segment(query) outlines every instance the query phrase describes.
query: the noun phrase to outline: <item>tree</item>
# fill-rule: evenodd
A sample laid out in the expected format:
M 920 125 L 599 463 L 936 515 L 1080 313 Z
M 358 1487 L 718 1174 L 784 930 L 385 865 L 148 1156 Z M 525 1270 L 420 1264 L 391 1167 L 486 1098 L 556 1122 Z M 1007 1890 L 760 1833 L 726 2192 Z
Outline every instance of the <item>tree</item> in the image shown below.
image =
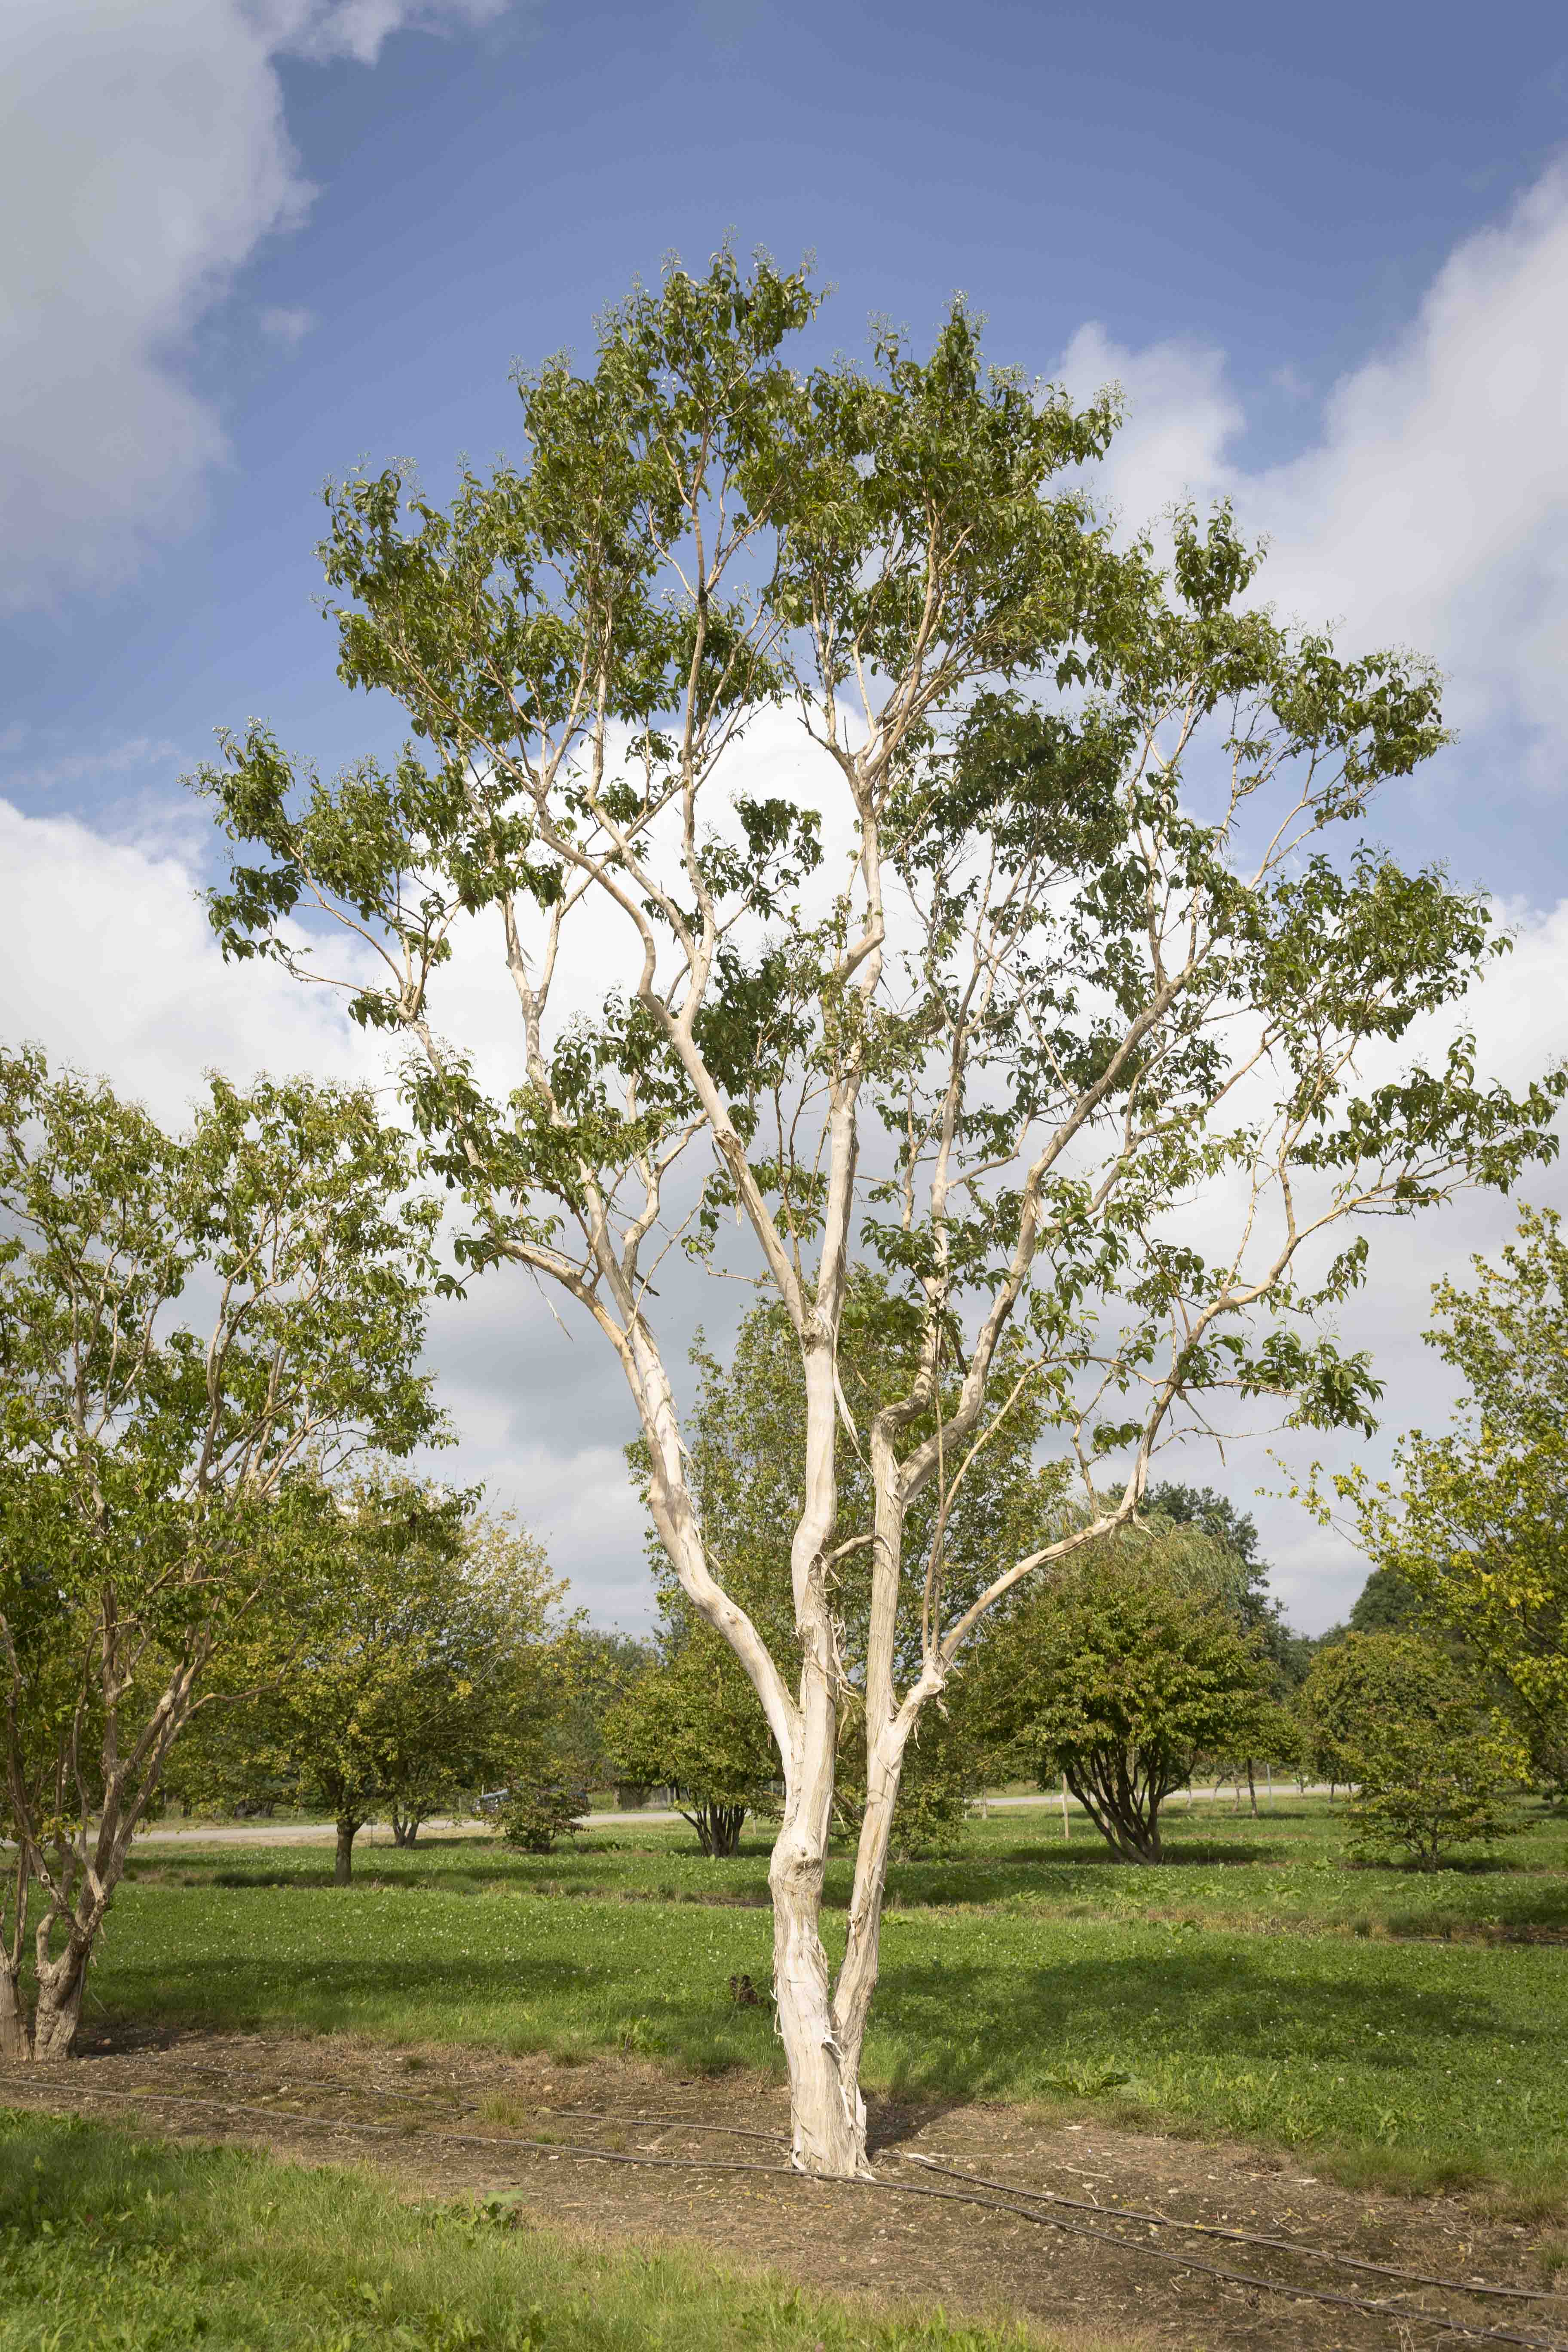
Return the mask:
M 1267 1588 L 1271 1570 L 1259 1556 L 1258 1531 L 1251 1514 L 1238 1513 L 1228 1499 L 1213 1490 L 1166 1480 L 1150 1486 L 1144 1506 L 1150 1515 L 1177 1525 L 1195 1525 L 1234 1557 L 1242 1573 L 1236 1588 L 1236 1604 L 1243 1629 L 1258 1635 L 1283 1691 L 1297 1687 L 1309 1669 L 1313 1646 L 1310 1637 L 1298 1633 L 1286 1622 L 1280 1604 L 1269 1597 Z
M 12 1843 L 0 1904 L 0 2055 L 45 2061 L 68 2055 L 77 2029 L 88 1966 L 137 1827 L 157 1804 L 172 1750 L 195 1717 L 225 1696 L 262 1601 L 285 1622 L 301 1601 L 334 1515 L 332 1482 L 367 1445 L 396 1456 L 443 1434 L 427 1377 L 419 1371 L 435 1205 L 409 1197 L 410 1151 L 356 1089 L 264 1081 L 244 1094 L 216 1077 L 186 1134 L 170 1137 L 142 1109 L 26 1050 L 0 1054 L 0 1832 Z
M 351 1883 L 354 1840 L 363 1824 L 385 1810 L 398 1844 L 413 1844 L 421 1821 L 459 1793 L 515 1774 L 544 1745 L 555 1692 L 546 1648 L 563 1587 L 552 1579 L 542 1548 L 509 1517 L 469 1516 L 470 1498 L 372 1471 L 345 1494 L 333 1543 L 321 1556 L 310 1633 L 243 1726 L 250 1774 L 329 1810 L 336 1824 L 335 1884 Z
M 735 1652 L 766 1716 L 784 1790 L 773 1863 L 774 1994 L 792 2087 L 794 2161 L 830 2177 L 867 2168 L 858 2062 L 876 1980 L 884 1881 L 905 1758 L 980 1619 L 1026 1577 L 1135 1516 L 1156 1443 L 1208 1426 L 1221 1396 L 1267 1397 L 1301 1422 L 1363 1422 L 1377 1382 L 1313 1324 L 1363 1277 L 1364 1244 L 1334 1230 L 1369 1212 L 1405 1213 L 1548 1152 L 1558 1079 L 1514 1097 L 1477 1079 L 1469 1044 L 1402 1068 L 1408 1024 L 1456 1001 L 1494 949 L 1486 908 L 1432 871 L 1407 874 L 1355 835 L 1378 785 L 1418 767 L 1444 740 L 1435 675 L 1405 656 L 1346 659 L 1244 602 L 1258 566 L 1227 514 L 1178 517 L 1167 565 L 1146 540 L 1119 551 L 1083 483 L 1117 425 L 1111 396 L 1085 407 L 983 362 L 975 320 L 955 304 L 925 360 L 882 329 L 869 366 L 790 363 L 821 302 L 805 276 L 721 254 L 700 278 L 677 267 L 605 316 L 589 373 L 557 359 L 520 380 L 528 462 L 467 475 L 441 509 L 396 467 L 333 488 L 325 554 L 347 683 L 395 697 L 413 730 L 404 753 L 325 781 L 253 725 L 195 780 L 239 847 L 211 913 L 227 954 L 266 954 L 345 988 L 355 1017 L 401 1042 L 411 1115 L 468 1215 L 466 1265 L 521 1264 L 591 1318 L 624 1373 L 647 1451 L 649 1511 L 689 1605 Z M 786 1643 L 769 1641 L 707 1542 L 652 1285 L 679 1251 L 761 1282 L 790 1326 L 805 1391 Z M 942 1528 L 979 1461 L 1026 1401 L 1048 1412 L 1086 1512 L 950 1604 Z M 872 1495 L 865 1650 L 847 1655 L 835 1597 L 844 1540 L 837 1496 L 842 1349 L 857 1265 L 883 1275 L 874 1321 L 914 1377 L 852 1432 Z M 443 986 L 455 941 L 488 937 L 519 1031 L 514 1069 L 492 1087 Z M 866 1791 L 842 1963 L 834 1976 L 819 1927 L 845 1709 L 859 1720 Z M 1195 1238 L 1186 1204 L 1206 1186 L 1237 1214 L 1219 1244 Z M 929 1496 L 932 1547 L 911 1556 L 908 1516 Z M 919 1621 L 913 1672 L 900 1675 L 900 1624 Z
M 574 1836 L 587 1809 L 587 1790 L 561 1778 L 547 1755 L 538 1750 L 522 1760 L 496 1815 L 496 1825 L 507 1842 L 523 1852 L 537 1854 L 551 1853 L 559 1836 Z
M 1528 1770 L 1528 1752 L 1512 1726 L 1491 1706 L 1458 1661 L 1412 1633 L 1352 1632 L 1316 1660 L 1300 1698 L 1323 1769 L 1355 1785 L 1350 1811 L 1353 1844 L 1363 1853 L 1403 1848 L 1425 1869 L 1434 1869 L 1460 1845 L 1500 1839 L 1514 1831 L 1503 1798 Z
M 1118 1860 L 1143 1864 L 1163 1860 L 1158 1815 L 1167 1795 L 1186 1784 L 1200 1756 L 1212 1751 L 1243 1753 L 1262 1727 L 1270 1680 L 1259 1641 L 1239 1627 L 1235 1554 L 1195 1528 L 1169 1523 L 1103 1538 L 995 1622 L 982 1642 L 970 1675 L 969 1704 L 1002 1758 L 1021 1764 L 1048 1788 L 1063 1776 Z
M 699 1621 L 683 1628 L 684 1636 L 634 1682 L 606 1721 L 605 1738 L 626 1780 L 668 1786 L 708 1857 L 734 1854 L 747 1813 L 771 1811 L 776 1759 L 765 1720 L 731 1649 Z
M 1568 1753 L 1568 1253 L 1555 1213 L 1526 1209 L 1499 1266 L 1475 1257 L 1475 1284 L 1467 1291 L 1444 1279 L 1433 1290 L 1437 1320 L 1426 1338 L 1467 1384 L 1451 1433 L 1436 1439 L 1413 1430 L 1396 1452 L 1394 1479 L 1376 1483 L 1359 1471 L 1336 1479 L 1337 1493 L 1354 1507 L 1359 1541 L 1375 1563 L 1362 1601 L 1380 1588 L 1464 1650 L 1481 1673 L 1495 1677 L 1510 1698 L 1544 1779 L 1559 1780 Z
M 1351 1611 L 1346 1629 L 1357 1633 L 1393 1632 L 1416 1629 L 1421 1612 L 1419 1597 L 1407 1580 L 1391 1567 L 1375 1567 L 1370 1573 Z
M 1257 1527 L 1250 1514 L 1238 1513 L 1229 1500 L 1212 1490 L 1164 1480 L 1148 1490 L 1147 1510 L 1175 1524 L 1198 1526 L 1230 1554 L 1241 1572 L 1236 1589 L 1236 1605 L 1241 1628 L 1259 1643 L 1269 1669 L 1270 1698 L 1241 1727 L 1257 1744 L 1256 1749 L 1208 1759 L 1236 1780 L 1237 1809 L 1241 1774 L 1246 1773 L 1253 1818 L 1258 1814 L 1255 1767 L 1259 1753 L 1268 1763 L 1290 1761 L 1300 1751 L 1299 1728 L 1284 1701 L 1303 1681 L 1317 1645 L 1288 1624 L 1279 1603 L 1268 1595 L 1268 1567 L 1258 1555 Z
M 658 1652 L 648 1639 L 573 1622 L 556 1645 L 556 1706 L 550 1743 L 551 1775 L 566 1786 L 586 1790 L 616 1783 L 618 1769 L 606 1743 L 605 1726 L 611 1713 L 636 1678 L 653 1664 Z

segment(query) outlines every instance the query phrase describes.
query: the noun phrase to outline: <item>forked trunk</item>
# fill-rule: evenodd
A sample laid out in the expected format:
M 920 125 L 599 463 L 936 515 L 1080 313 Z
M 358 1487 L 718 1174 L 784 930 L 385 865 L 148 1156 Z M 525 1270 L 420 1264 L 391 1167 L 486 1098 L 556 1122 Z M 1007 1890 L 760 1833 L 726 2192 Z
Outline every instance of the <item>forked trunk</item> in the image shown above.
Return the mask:
M 353 1855 L 353 1842 L 361 1823 L 354 1820 L 340 1818 L 336 1824 L 336 1842 L 333 1884 L 339 1886 L 348 1885 L 352 1881 Z
M 87 1953 L 73 1937 L 39 1977 L 32 2034 L 32 2057 L 35 2064 L 63 2061 L 70 2055 L 79 2024 L 86 1980 Z

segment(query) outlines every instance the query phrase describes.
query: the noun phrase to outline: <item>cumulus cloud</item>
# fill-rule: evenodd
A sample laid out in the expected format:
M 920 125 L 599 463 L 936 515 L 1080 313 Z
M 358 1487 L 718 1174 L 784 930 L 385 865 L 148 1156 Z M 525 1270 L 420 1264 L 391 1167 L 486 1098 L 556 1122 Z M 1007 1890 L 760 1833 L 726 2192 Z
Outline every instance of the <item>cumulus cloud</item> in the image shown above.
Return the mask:
M 0 525 L 8 554 L 0 598 L 14 608 L 124 578 L 149 541 L 187 526 L 199 510 L 204 479 L 226 449 L 220 416 L 184 379 L 180 361 L 190 331 L 268 234 L 298 226 L 311 199 L 288 137 L 276 62 L 286 55 L 374 63 L 386 37 L 403 26 L 437 30 L 478 25 L 500 16 L 511 0 L 9 0 L 0 14 L 0 209 L 11 226 L 0 260 Z
M 1360 1462 L 1381 1475 L 1388 1466 L 1395 1439 L 1411 1427 L 1447 1427 L 1458 1393 L 1454 1376 L 1423 1337 L 1430 1323 L 1432 1286 L 1444 1275 L 1468 1285 L 1473 1255 L 1496 1256 L 1517 1227 L 1521 1201 L 1568 1211 L 1568 1172 L 1560 1162 L 1527 1169 L 1513 1200 L 1490 1191 L 1466 1191 L 1446 1208 L 1362 1226 L 1371 1244 L 1368 1282 L 1340 1311 L 1337 1335 L 1344 1348 L 1367 1350 L 1384 1388 L 1376 1437 L 1304 1431 L 1235 1445 L 1222 1472 L 1211 1448 L 1190 1448 L 1173 1474 L 1226 1485 L 1257 1514 L 1267 1556 L 1276 1564 L 1275 1588 L 1295 1622 L 1314 1633 L 1347 1613 L 1369 1567 L 1339 1536 L 1321 1529 L 1285 1495 L 1285 1470 L 1302 1474 L 1315 1459 L 1337 1469 Z M 1568 997 L 1568 900 L 1543 911 L 1502 908 L 1494 910 L 1513 937 L 1513 951 L 1496 959 L 1461 1005 L 1413 1025 L 1397 1060 L 1439 1062 L 1448 1036 L 1460 1027 L 1474 1034 L 1479 1072 L 1518 1091 L 1563 1056 L 1565 1045 L 1561 1008 Z
M 1532 779 L 1543 788 L 1561 782 L 1568 713 L 1568 167 L 1548 171 L 1504 219 L 1462 242 L 1441 268 L 1407 327 L 1332 387 L 1300 452 L 1285 462 L 1248 467 L 1237 454 L 1247 418 L 1223 352 L 1189 340 L 1128 348 L 1090 322 L 1071 340 L 1058 374 L 1079 397 L 1114 379 L 1125 393 L 1129 418 L 1102 471 L 1101 488 L 1132 526 L 1183 500 L 1230 497 L 1246 529 L 1270 541 L 1261 590 L 1287 616 L 1339 624 L 1350 646 L 1407 643 L 1435 655 L 1448 675 L 1447 707 L 1483 761 L 1489 730 L 1525 739 Z M 1433 1281 L 1447 1271 L 1465 1278 L 1472 1253 L 1496 1254 L 1516 1223 L 1515 1203 L 1480 1192 L 1435 1214 L 1374 1230 L 1371 1281 L 1341 1318 L 1343 1344 L 1369 1348 L 1385 1384 L 1384 1432 L 1373 1444 L 1307 1435 L 1275 1447 L 1288 1464 L 1385 1462 L 1394 1435 L 1409 1425 L 1442 1426 L 1454 1402 L 1450 1375 L 1423 1341 Z M 1517 942 L 1460 1010 L 1485 1074 L 1523 1085 L 1564 1050 L 1561 1007 L 1568 998 L 1568 906 L 1506 908 Z M 1286 1501 L 1255 1503 L 1280 1592 L 1300 1622 L 1315 1630 L 1349 1608 L 1367 1566 Z M 1241 1495 L 1283 1483 L 1264 1444 L 1237 1445 L 1221 1475 Z M 1522 1197 L 1568 1207 L 1568 1181 L 1559 1167 L 1527 1173 Z M 1191 1451 L 1174 1465 L 1181 1475 L 1215 1477 L 1213 1453 Z M 1405 1041 L 1401 1058 L 1439 1045 L 1426 1024 Z
M 111 843 L 73 818 L 30 817 L 0 800 L 0 867 L 7 875 L 6 954 L 0 965 L 0 1037 L 38 1043 L 55 1058 L 105 1076 L 170 1124 L 180 1121 L 200 1087 L 203 1069 L 219 1066 L 242 1081 L 264 1070 L 376 1078 L 383 1075 L 374 1050 L 325 991 L 304 991 L 273 966 L 225 966 L 196 897 L 196 874 L 177 852 L 135 840 Z
M 1245 415 L 1221 354 L 1191 343 L 1122 350 L 1096 326 L 1074 338 L 1063 372 L 1078 391 L 1120 377 L 1132 413 L 1107 470 L 1109 489 L 1136 519 L 1184 496 L 1232 495 L 1248 528 L 1273 535 L 1268 589 L 1287 611 L 1342 617 L 1352 638 L 1405 640 L 1429 646 L 1453 670 L 1460 716 L 1522 719 L 1559 755 L 1568 696 L 1568 176 L 1549 174 L 1502 225 L 1458 249 L 1405 334 L 1333 390 L 1308 446 L 1288 464 L 1247 468 L 1237 457 Z M 195 901 L 195 863 L 177 837 L 149 824 L 115 843 L 64 819 L 27 819 L 0 806 L 0 855 L 12 877 L 10 956 L 0 969 L 0 1035 L 32 1035 L 177 1117 L 208 1062 L 244 1076 L 261 1066 L 382 1076 L 378 1047 L 345 1024 L 331 997 L 302 991 L 264 967 L 223 968 Z M 591 1330 L 565 1336 L 526 1279 L 491 1276 L 436 1318 L 431 1344 L 464 1438 L 460 1475 L 483 1476 L 552 1536 L 555 1556 L 598 1613 L 635 1617 L 645 1594 L 637 1521 L 616 1450 L 630 1427 L 625 1393 Z M 1377 1234 L 1372 1284 L 1342 1318 L 1345 1344 L 1372 1346 L 1386 1385 L 1387 1430 L 1443 1421 L 1449 1401 L 1444 1368 L 1421 1344 L 1432 1279 L 1506 1239 L 1516 1212 L 1493 1195 L 1472 1195 L 1439 1214 Z M 1517 1085 L 1562 1047 L 1560 1007 L 1568 994 L 1568 904 L 1514 912 L 1519 949 L 1495 966 L 1467 1008 L 1486 1071 Z M 517 1032 L 489 934 L 478 926 L 461 935 L 439 990 L 437 1021 L 472 1047 L 487 1083 L 515 1083 Z M 1316 1627 L 1349 1606 L 1365 1567 L 1285 1504 L 1260 1507 L 1267 1547 L 1299 1622 Z M 302 49 L 331 33 L 342 54 L 370 53 L 393 7 L 292 9 L 248 16 L 265 83 L 280 37 Z M 567 1005 L 596 999 L 618 961 L 615 925 L 585 920 L 562 982 Z M 1211 1452 L 1170 1464 L 1178 1474 L 1226 1483 L 1239 1501 L 1278 1479 L 1257 1443 L 1217 1465 Z M 802 782 L 794 736 L 783 720 L 760 726 L 750 746 L 755 783 Z M 661 1301 L 673 1355 L 702 1306 L 675 1271 Z M 1524 1197 L 1562 1202 L 1568 1189 L 1556 1170 L 1528 1178 Z M 1300 1463 L 1335 1447 L 1310 1437 L 1289 1451 Z M 184 395 L 146 359 L 160 399 Z M 228 9 L 191 6 L 190 19 L 231 19 Z M 273 117 L 285 184 L 292 170 Z M 147 746 L 121 747 L 128 772 Z
M 1059 373 L 1079 394 L 1115 378 L 1128 395 L 1130 420 L 1105 469 L 1106 486 L 1133 520 L 1184 497 L 1231 496 L 1247 527 L 1271 538 L 1266 592 L 1284 611 L 1310 620 L 1338 619 L 1359 643 L 1411 643 L 1434 654 L 1452 676 L 1451 712 L 1462 724 L 1510 720 L 1532 732 L 1542 780 L 1561 774 L 1561 732 L 1568 721 L 1568 166 L 1556 166 L 1530 189 L 1506 219 L 1464 240 L 1448 258 L 1405 330 L 1332 387 L 1310 445 L 1288 462 L 1249 469 L 1234 454 L 1245 416 L 1220 352 L 1180 341 L 1127 349 L 1089 323 L 1070 342 Z
M 258 322 L 263 333 L 272 340 L 289 349 L 295 349 L 316 323 L 314 315 L 308 308 L 270 306 L 261 310 Z
M 367 1081 L 391 1089 L 384 1046 L 348 1023 L 330 992 L 304 988 L 268 964 L 224 965 L 197 897 L 198 865 L 154 824 L 148 837 L 110 842 L 74 819 L 29 816 L 0 799 L 0 868 L 8 877 L 5 954 L 0 961 L 0 1041 L 41 1044 L 52 1060 L 104 1076 L 171 1127 L 183 1124 L 209 1066 L 244 1082 L 263 1071 Z M 506 1269 L 474 1283 L 468 1298 L 436 1307 L 427 1350 L 461 1441 L 457 1453 L 430 1456 L 429 1467 L 461 1483 L 481 1482 L 498 1504 L 518 1507 L 599 1620 L 641 1625 L 652 1612 L 651 1589 L 642 1558 L 642 1519 L 620 1449 L 634 1430 L 629 1399 L 586 1324 L 568 1333 L 525 1276 Z M 505 1015 L 492 997 L 489 1018 Z

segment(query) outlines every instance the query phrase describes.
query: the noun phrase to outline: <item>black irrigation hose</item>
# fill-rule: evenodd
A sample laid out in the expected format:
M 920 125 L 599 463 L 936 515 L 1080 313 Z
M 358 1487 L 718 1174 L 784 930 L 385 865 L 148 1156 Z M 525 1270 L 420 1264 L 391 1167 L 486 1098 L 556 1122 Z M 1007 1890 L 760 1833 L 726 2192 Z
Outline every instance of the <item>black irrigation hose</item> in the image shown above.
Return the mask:
M 945 2175 L 1010 2195 L 1045 2201 L 1116 2220 L 1130 2220 L 1289 2252 L 1303 2257 L 1426 2285 L 1485 2296 L 1539 2301 L 1563 2300 L 1561 2292 L 1479 2284 L 1416 2271 L 1317 2247 L 1304 2242 L 1257 2233 L 1224 2225 L 1209 2224 L 1121 2205 L 1104 2205 L 973 2174 L 913 2151 L 901 2155 L 901 2160 L 917 2163 Z
M 1500 2328 L 1475 2329 L 1461 2322 L 1385 2298 L 1376 2300 L 1342 2294 L 1330 2289 L 1300 2286 L 1224 2268 L 1179 2252 L 1148 2245 L 1051 2214 L 1031 2211 L 1025 2206 L 914 2183 L 878 2181 L 868 2185 L 967 2203 L 986 2210 L 1008 2213 L 1034 2223 L 1086 2238 L 1163 2263 L 1172 2267 L 1256 2291 L 1314 2302 L 1402 2323 L 1419 2323 L 1468 2341 L 1507 2344 L 1528 2347 L 1530 2352 L 1568 2352 L 1568 2338 L 1521 2335 Z
M 570 2119 L 604 2120 L 627 2128 L 684 2126 L 716 2135 L 758 2140 L 779 2146 L 787 2145 L 788 2135 L 709 2123 L 698 2117 L 683 2116 L 624 2116 L 613 2111 L 588 2110 L 578 2107 L 553 2107 L 543 2102 L 535 2102 L 540 2113 Z M 310 2075 L 309 2083 L 341 2090 L 360 2098 L 387 2098 L 422 2105 L 431 2097 L 431 2093 L 404 2092 L 384 2086 L 367 2090 L 336 2077 Z M 208 2065 L 196 2062 L 185 2062 L 189 2071 L 220 2075 L 242 2075 L 254 2080 L 272 2079 L 277 2071 Z
M 1545 2302 L 1564 2300 L 1563 2291 L 1487 2284 L 1420 2272 L 1286 2239 L 1120 2205 L 1110 2206 L 968 2173 L 921 2153 L 891 2149 L 889 2155 L 1002 2193 L 1116 2220 L 1127 2220 L 1294 2253 L 1304 2258 L 1370 2273 L 1479 2296 Z M 695 2116 L 626 2116 L 611 2111 L 552 2107 L 539 2102 L 539 2112 L 573 2120 L 605 2120 L 627 2129 L 682 2126 L 701 2132 L 787 2145 L 787 2135 L 712 2124 Z M 388 2097 L 420 2105 L 431 2095 L 384 2090 L 362 2093 L 341 2078 L 314 2076 L 310 2080 L 364 2096 Z M 224 2069 L 192 2062 L 191 2072 L 242 2074 L 255 2080 L 268 2079 L 265 2071 L 243 2068 Z
M 1029 2223 L 1091 2240 L 1129 2253 L 1255 2291 L 1310 2301 L 1401 2323 L 1418 2323 L 1468 2342 L 1506 2344 L 1525 2347 L 1525 2352 L 1568 2352 L 1568 2338 L 1521 2335 L 1499 2328 L 1477 2329 L 1441 2315 L 1319 2288 L 1298 2286 L 1234 2271 L 1166 2250 L 993 2197 L 930 2184 L 863 2178 L 856 2180 L 823 2183 L 963 2203 L 983 2210 L 1008 2213 Z M 435 2128 L 428 2137 L 461 2145 L 515 2148 L 557 2159 L 566 2158 L 652 2168 L 741 2171 L 778 2179 L 802 2179 L 792 2168 L 766 2165 L 742 2158 L 685 2158 L 508 2137 L 502 2138 Z M 394 2125 L 358 2124 L 330 2116 L 289 2115 L 278 2110 L 197 2097 L 188 2094 L 85 2089 L 82 2095 L 132 2100 L 148 2095 L 231 2115 L 256 2116 L 269 2122 L 317 2123 L 325 2128 L 384 2137 L 399 2131 Z

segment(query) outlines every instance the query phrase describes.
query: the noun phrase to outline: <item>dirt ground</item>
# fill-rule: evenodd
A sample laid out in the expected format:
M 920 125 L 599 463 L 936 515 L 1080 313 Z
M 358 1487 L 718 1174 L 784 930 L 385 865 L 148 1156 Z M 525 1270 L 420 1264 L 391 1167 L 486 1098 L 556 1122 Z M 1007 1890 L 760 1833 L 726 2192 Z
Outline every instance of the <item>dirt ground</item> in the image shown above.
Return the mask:
M 816 2184 L 788 2173 L 785 2094 L 754 2075 L 677 2080 L 632 2057 L 574 2066 L 453 2049 L 396 2050 L 356 2038 L 145 2032 L 118 2036 L 47 2073 L 0 2066 L 0 2104 L 136 2122 L 175 2138 L 242 2141 L 304 2162 L 364 2162 L 387 2171 L 408 2194 L 506 2199 L 515 2219 L 612 2242 L 674 2242 L 742 2269 L 766 2270 L 805 2286 L 965 2315 L 1042 2322 L 1068 2336 L 1207 2352 L 1379 2352 L 1471 2339 L 1568 2349 L 1568 2290 L 1542 2299 L 1480 2296 L 1475 2284 L 1542 2289 L 1544 2234 L 1461 2197 L 1411 2199 L 1348 2191 L 1257 2148 L 1066 2123 L 1003 2105 L 873 2108 L 875 2187 Z M 1286 2242 L 1268 2246 L 1176 2228 L 1180 2221 Z M 1349 2266 L 1344 2258 L 1421 2273 L 1440 2285 Z M 1018 2202 L 1030 2190 L 1073 2202 Z

